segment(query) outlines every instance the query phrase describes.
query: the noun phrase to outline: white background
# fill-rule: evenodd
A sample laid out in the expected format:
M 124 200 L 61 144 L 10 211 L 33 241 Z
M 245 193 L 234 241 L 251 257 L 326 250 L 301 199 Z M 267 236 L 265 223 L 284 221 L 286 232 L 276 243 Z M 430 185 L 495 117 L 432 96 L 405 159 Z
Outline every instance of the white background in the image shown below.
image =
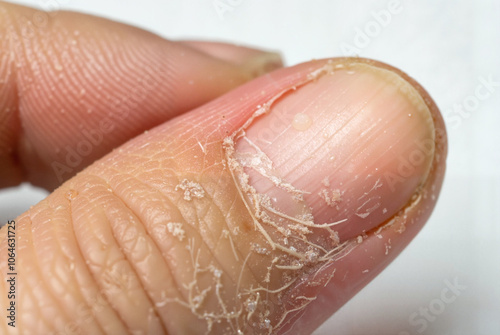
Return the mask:
M 444 114 L 447 122 L 450 143 L 447 176 L 437 207 L 427 225 L 417 238 L 389 268 L 315 332 L 316 335 L 337 334 L 359 335 L 380 334 L 439 334 L 443 335 L 474 334 L 500 334 L 500 148 L 500 85 L 492 87 L 489 97 L 478 99 L 474 96 L 483 79 L 500 83 L 500 2 L 492 0 L 470 1 L 400 0 L 396 10 L 383 22 L 376 21 L 377 12 L 392 9 L 389 1 L 343 1 L 195 0 L 191 1 L 71 0 L 25 0 L 24 3 L 47 9 L 73 9 L 108 17 L 139 26 L 171 39 L 213 39 L 281 51 L 288 66 L 312 59 L 343 55 L 342 46 L 356 47 L 360 56 L 381 60 L 400 68 L 418 80 L 430 93 Z M 45 192 L 23 185 L 22 189 L 0 191 L 0 221 L 12 219 L 45 196 Z M 443 303 L 440 297 L 447 281 L 460 283 L 464 288 L 453 302 Z M 426 321 L 419 313 L 421 306 L 436 312 Z M 457 106 L 471 110 L 461 117 L 455 111 Z M 408 320 L 415 313 L 418 326 Z M 216 5 L 225 5 L 226 11 L 216 10 Z M 361 30 L 369 35 L 361 41 Z

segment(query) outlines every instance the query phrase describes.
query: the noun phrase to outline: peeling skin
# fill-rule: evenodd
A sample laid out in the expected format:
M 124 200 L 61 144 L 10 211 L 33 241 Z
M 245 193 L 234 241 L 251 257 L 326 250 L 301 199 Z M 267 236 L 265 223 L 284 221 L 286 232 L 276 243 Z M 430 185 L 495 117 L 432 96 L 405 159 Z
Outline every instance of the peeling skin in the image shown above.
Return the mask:
M 182 223 L 175 222 L 170 222 L 168 223 L 167 224 L 167 228 L 170 233 L 180 241 L 182 241 L 185 237 L 185 232 L 182 227 Z
M 310 192 L 273 166 L 262 145 L 253 141 L 253 152 L 237 152 L 235 145 L 252 138 L 245 134 L 254 122 L 265 117 L 280 98 L 305 85 L 342 71 L 353 71 L 362 62 L 367 66 L 376 62 L 351 59 L 316 61 L 261 77 L 193 113 L 182 115 L 135 138 L 65 183 L 51 195 L 18 218 L 18 265 L 27 276 L 19 276 L 18 321 L 23 333 L 64 333 L 73 328 L 75 332 L 124 334 L 128 333 L 243 334 L 279 333 L 298 315 L 322 299 L 318 290 L 336 280 L 334 287 L 347 297 L 353 292 L 336 284 L 363 285 L 349 274 L 367 270 L 366 279 L 378 273 L 365 257 L 367 243 L 380 242 L 374 253 L 388 254 L 375 262 L 381 265 L 399 252 L 398 241 L 414 235 L 416 229 L 427 217 L 439 191 L 443 168 L 432 168 L 432 190 L 422 178 L 422 190 L 394 215 L 391 207 L 383 203 L 376 211 L 385 210 L 391 217 L 365 234 L 358 232 L 347 240 L 339 232 L 346 222 L 342 216 L 334 220 L 319 220 L 307 197 L 320 199 L 313 202 L 335 212 L 336 207 L 325 206 L 317 191 Z M 159 60 L 160 77 L 153 75 L 162 100 L 145 98 L 146 110 L 160 110 L 156 121 L 165 119 L 166 106 L 170 117 L 198 105 L 248 79 L 214 63 L 218 80 L 191 66 L 173 74 L 200 74 L 198 88 L 209 95 L 198 98 L 191 96 L 192 86 L 176 87 L 175 106 L 170 106 L 170 85 L 163 85 L 172 78 L 171 64 L 180 57 L 188 64 L 199 64 L 199 53 L 176 47 L 172 53 L 163 42 L 139 49 Z M 64 35 L 64 26 L 69 34 L 78 32 L 77 43 L 93 38 L 97 30 L 82 31 L 79 14 L 61 14 L 48 29 L 35 29 L 38 38 L 24 39 L 23 51 L 14 57 L 18 66 L 18 91 L 25 98 L 31 94 L 29 79 L 45 58 L 63 40 L 51 38 Z M 54 147 L 54 137 L 39 136 L 44 130 L 25 117 L 26 126 L 35 134 L 18 156 L 30 162 L 30 151 L 48 152 L 48 161 L 61 161 L 53 150 L 66 145 L 77 146 L 71 128 Z M 260 171 L 283 196 L 283 200 L 295 203 L 294 211 L 287 210 L 270 195 L 253 187 L 248 174 Z M 158 37 L 133 33 L 138 29 L 116 27 L 103 42 L 128 41 L 135 46 L 143 40 L 160 42 Z M 295 114 L 293 126 L 301 135 L 318 125 L 312 114 Z M 353 219 L 363 223 L 373 218 L 377 199 L 368 196 Z M 121 143 L 115 141 L 95 148 L 87 158 L 89 163 Z M 337 186 L 333 178 L 323 184 L 331 201 L 333 189 L 348 193 L 348 185 Z M 92 116 L 109 116 L 110 106 L 92 106 Z M 0 268 L 6 273 L 7 244 L 2 242 Z M 46 75 L 48 89 L 61 80 L 58 72 Z M 114 118 L 116 128 L 130 129 L 130 119 Z M 36 170 L 25 171 L 35 182 L 40 164 L 24 164 Z M 27 9 L 19 12 L 20 23 L 37 13 Z M 148 116 L 140 128 L 149 129 L 155 122 Z M 7 24 L 17 29 L 13 37 L 22 37 L 21 24 Z M 9 22 L 12 10 L 1 7 L 2 15 Z M 86 18 L 97 27 L 104 27 L 102 19 Z M 56 57 L 49 58 L 57 70 L 64 66 Z M 405 93 L 417 103 L 421 91 Z M 89 90 L 85 93 L 78 88 L 82 99 L 93 100 Z M 327 129 L 317 135 L 327 140 L 333 134 Z M 342 263 L 359 252 L 358 262 Z M 40 107 L 29 98 L 23 107 Z M 331 155 L 332 163 L 343 162 L 343 157 Z M 121 92 L 109 84 L 104 93 Z M 440 150 L 434 160 L 444 159 L 445 150 Z M 56 185 L 49 181 L 37 180 L 50 188 Z M 368 190 L 375 183 L 364 180 Z M 83 123 L 76 117 L 75 130 Z M 89 117 L 85 111 L 73 116 Z M 17 106 L 16 99 L 6 106 Z M 4 228 L 0 233 L 6 242 Z M 135 128 L 133 135 L 143 132 Z M 401 85 L 402 91 L 411 84 Z M 4 322 L 0 329 L 9 328 Z
M 316 299 L 310 296 L 297 296 L 285 304 L 279 303 L 285 297 L 290 298 L 286 292 L 303 278 L 308 278 L 308 286 L 326 286 L 334 276 L 335 270 L 327 277 L 315 278 L 314 273 L 320 273 L 322 269 L 350 254 L 365 239 L 362 235 L 340 243 L 334 227 L 346 220 L 330 223 L 316 223 L 311 210 L 302 196 L 308 192 L 299 189 L 280 175 L 275 169 L 271 160 L 260 148 L 247 137 L 245 131 L 258 118 L 269 113 L 274 102 L 289 90 L 293 90 L 324 75 L 331 75 L 337 70 L 350 65 L 329 63 L 322 68 L 311 73 L 304 82 L 282 92 L 266 103 L 258 108 L 245 124 L 233 134 L 224 138 L 223 145 L 226 159 L 225 163 L 233 179 L 239 194 L 253 220 L 253 229 L 261 234 L 264 244 L 253 243 L 251 250 L 242 267 L 252 258 L 258 257 L 262 268 L 268 268 L 262 287 L 245 287 L 238 282 L 237 295 L 240 299 L 238 311 L 243 320 L 239 320 L 232 326 L 239 335 L 247 332 L 248 328 L 243 327 L 244 322 L 252 329 L 251 333 L 275 333 L 286 323 L 289 315 L 298 314 Z M 248 171 L 254 171 L 265 178 L 293 201 L 300 210 L 294 213 L 286 213 L 274 206 L 267 195 L 259 193 L 249 182 Z M 382 181 L 378 178 L 370 191 L 366 193 L 366 199 L 355 213 L 358 217 L 365 218 L 380 206 L 375 198 L 367 196 L 370 192 L 382 186 Z M 322 183 L 326 187 L 318 194 L 328 206 L 335 208 L 342 199 L 342 191 L 331 188 L 327 177 Z M 245 141 L 253 150 L 242 152 L 235 149 L 236 141 Z M 383 223 L 376 229 L 381 230 L 398 223 L 397 215 L 392 219 Z M 298 130 L 306 129 L 307 118 L 301 115 L 293 122 L 301 124 Z M 319 240 L 315 238 L 320 230 L 325 232 L 330 236 L 330 240 Z M 408 207 L 415 206 L 418 202 L 418 192 Z M 391 250 L 390 240 L 386 245 L 386 255 Z M 404 232 L 404 225 L 400 225 L 400 232 Z M 270 278 L 283 278 L 276 281 Z
M 253 231 L 246 257 L 242 258 L 238 252 L 241 247 L 235 239 L 239 239 L 241 228 L 228 226 L 221 231 L 221 239 L 228 242 L 236 265 L 235 276 L 228 275 L 226 270 L 211 262 L 202 267 L 200 244 L 184 230 L 185 223 L 171 222 L 167 224 L 168 231 L 180 242 L 187 241 L 186 250 L 190 256 L 191 279 L 187 278 L 183 288 L 187 294 L 185 299 L 165 297 L 159 304 L 165 306 L 176 304 L 184 307 L 205 324 L 206 333 L 231 334 L 269 334 L 279 332 L 289 321 L 289 317 L 299 313 L 316 300 L 316 296 L 304 295 L 290 296 L 290 292 L 306 279 L 307 287 L 325 287 L 335 277 L 335 269 L 326 276 L 315 276 L 346 256 L 365 240 L 363 236 L 356 236 L 348 240 L 340 241 L 336 227 L 347 220 L 343 219 L 335 222 L 316 222 L 311 209 L 303 196 L 310 193 L 296 187 L 276 170 L 272 161 L 256 143 L 246 136 L 246 130 L 259 118 L 269 113 L 275 101 L 288 92 L 326 75 L 330 75 L 348 65 L 329 63 L 320 69 L 311 73 L 305 81 L 283 91 L 256 108 L 253 114 L 239 129 L 225 137 L 222 144 L 224 156 L 222 164 L 229 175 L 250 220 L 247 227 Z M 213 196 L 204 183 L 185 178 L 173 188 L 181 195 L 181 199 L 189 203 L 206 201 Z M 294 203 L 294 212 L 285 212 L 266 194 L 258 192 L 250 183 L 249 170 L 263 177 L 274 187 L 282 191 L 280 198 Z M 342 201 L 342 190 L 331 187 L 331 181 L 325 178 L 319 197 L 334 211 Z M 368 217 L 372 211 L 378 208 L 377 202 L 368 195 L 356 213 L 360 218 Z M 308 118 L 300 114 L 294 121 L 294 128 L 302 132 L 310 126 Z M 201 154 L 207 156 L 210 152 L 209 145 L 202 145 L 198 140 L 195 145 L 201 148 Z M 238 141 L 244 141 L 251 150 L 240 151 L 235 148 Z M 188 225 L 199 225 L 203 233 L 203 216 L 198 216 L 198 224 L 190 221 Z M 397 216 L 383 226 L 397 225 Z M 371 190 L 379 188 L 382 181 L 376 180 Z M 391 247 L 388 242 L 385 249 L 388 253 Z M 256 274 L 252 269 L 261 269 Z M 249 276 L 253 276 L 255 280 L 249 280 Z M 404 224 L 399 228 L 404 231 Z
M 272 333 L 278 331 L 290 313 L 298 313 L 316 298 L 314 297 L 296 297 L 293 301 L 286 304 L 274 304 L 272 314 L 268 304 L 262 304 L 260 293 L 264 291 L 267 301 L 280 301 L 289 287 L 309 273 L 313 273 L 350 253 L 356 244 L 362 243 L 364 237 L 358 236 L 351 241 L 346 241 L 339 245 L 338 236 L 333 227 L 343 221 L 326 224 L 316 224 L 309 207 L 301 195 L 308 193 L 298 189 L 276 172 L 272 162 L 258 146 L 245 136 L 245 131 L 254 120 L 269 112 L 274 101 L 289 90 L 286 90 L 267 103 L 256 110 L 252 117 L 237 131 L 223 140 L 227 165 L 240 195 L 253 219 L 253 226 L 264 238 L 265 246 L 253 244 L 251 257 L 260 257 L 262 262 L 268 262 L 265 283 L 269 283 L 271 277 L 288 278 L 276 287 L 253 287 L 249 289 L 239 286 L 239 296 L 247 297 L 242 303 L 240 311 L 256 333 Z M 258 193 L 249 183 L 248 170 L 253 170 L 269 180 L 273 185 L 285 191 L 288 196 L 301 210 L 293 215 L 281 211 L 272 205 L 267 195 Z M 327 177 L 323 182 L 324 188 L 319 196 L 331 207 L 335 207 L 342 199 L 341 190 L 329 190 L 330 183 Z M 336 69 L 343 68 L 345 64 L 329 64 L 310 74 L 307 81 L 315 80 L 323 75 L 331 75 Z M 381 205 L 368 198 L 358 209 L 357 215 L 362 218 L 367 216 Z M 254 151 L 240 152 L 234 148 L 237 141 L 246 141 Z M 318 230 L 325 230 L 331 238 L 328 242 L 309 238 L 316 235 Z M 307 129 L 309 120 L 301 114 L 293 123 L 299 123 L 298 130 Z M 333 272 L 330 277 L 310 281 L 310 285 L 321 285 L 326 286 L 333 276 Z M 380 187 L 381 182 L 378 178 L 371 190 Z M 390 249 L 390 244 L 386 244 L 386 254 Z M 392 220 L 384 225 L 395 224 Z M 244 332 L 239 327 L 237 333 Z
M 182 190 L 184 195 L 184 200 L 189 201 L 190 201 L 194 198 L 200 199 L 204 197 L 205 193 L 201 185 L 193 181 L 188 180 L 183 178 L 182 182 L 175 187 L 175 191 Z
M 253 169 L 267 179 L 272 182 L 275 186 L 280 188 L 291 194 L 297 202 L 303 201 L 302 195 L 308 192 L 296 189 L 291 183 L 284 181 L 282 177 L 278 175 L 274 170 L 272 161 L 264 153 L 261 149 L 245 136 L 242 136 L 241 139 L 246 141 L 254 150 L 253 154 L 248 152 L 242 153 L 235 151 L 236 159 L 241 166 Z M 230 143 L 229 139 L 228 141 L 224 143 Z
M 338 203 L 342 201 L 342 196 L 341 191 L 337 189 L 333 190 L 332 190 L 325 188 L 319 193 L 319 195 L 325 202 L 327 206 L 332 207 L 339 209 L 338 204 Z
M 37 208 L 50 207 L 59 202 L 71 207 L 76 222 L 71 233 L 58 240 L 81 239 L 78 257 L 88 258 L 93 249 L 84 245 L 86 236 L 95 235 L 101 246 L 124 254 L 129 260 L 131 271 L 122 273 L 122 278 L 137 278 L 137 290 L 118 291 L 114 282 L 104 289 L 94 288 L 101 296 L 113 301 L 113 293 L 127 293 L 132 301 L 142 294 L 147 302 L 149 315 L 154 311 L 167 331 L 181 328 L 184 333 L 229 334 L 264 334 L 281 333 L 307 308 L 317 302 L 317 292 L 333 280 L 347 277 L 335 264 L 361 249 L 371 235 L 382 234 L 388 229 L 395 229 L 401 234 L 411 229 L 406 224 L 406 216 L 423 200 L 418 192 L 404 208 L 371 231 L 346 239 L 339 236 L 338 229 L 347 222 L 345 218 L 326 222 L 318 221 L 305 197 L 321 195 L 305 191 L 283 176 L 263 150 L 246 135 L 252 124 L 270 112 L 274 103 L 286 94 L 310 82 L 349 66 L 349 59 L 329 62 L 303 80 L 274 95 L 255 108 L 252 115 L 233 128 L 224 126 L 234 115 L 222 121 L 214 136 L 201 143 L 193 134 L 191 123 L 179 117 L 184 129 L 173 121 L 171 128 L 156 129 L 140 137 L 139 141 L 157 147 L 154 152 L 161 152 L 158 175 L 134 175 L 137 166 L 150 158 L 140 154 L 131 146 L 124 146 L 118 158 L 131 158 L 120 177 L 113 164 L 119 160 L 111 155 L 87 170 L 76 180 L 64 185 Z M 265 178 L 273 188 L 280 191 L 283 199 L 294 204 L 293 210 L 284 209 L 269 195 L 256 189 L 251 182 L 249 173 L 255 173 Z M 331 202 L 330 211 L 343 203 L 343 190 L 334 186 L 335 180 L 326 178 L 321 183 L 324 190 L 322 202 Z M 102 271 L 102 277 L 109 278 L 114 272 L 101 264 L 86 267 L 72 259 L 75 269 L 87 277 L 95 276 L 94 267 Z M 120 306 L 107 307 L 119 326 L 126 309 Z M 358 209 L 361 216 L 376 204 L 368 194 L 365 205 Z M 384 239 L 389 259 L 396 251 L 396 239 L 391 243 Z M 366 270 L 366 278 L 377 273 L 364 264 L 358 273 Z M 368 190 L 379 187 L 381 181 L 372 180 L 367 186 Z M 244 141 L 250 150 L 238 150 L 237 144 Z M 47 282 L 45 292 L 50 292 L 52 282 Z M 91 189 L 85 186 L 89 180 L 95 186 Z M 89 212 L 105 218 L 88 217 Z M 149 141 L 157 135 L 162 141 Z M 65 192 L 74 191 L 68 199 Z M 107 219 L 105 225 L 95 224 Z M 96 200 L 96 188 L 101 201 Z M 33 258 L 23 257 L 23 263 Z M 93 317 L 99 321 L 102 313 Z

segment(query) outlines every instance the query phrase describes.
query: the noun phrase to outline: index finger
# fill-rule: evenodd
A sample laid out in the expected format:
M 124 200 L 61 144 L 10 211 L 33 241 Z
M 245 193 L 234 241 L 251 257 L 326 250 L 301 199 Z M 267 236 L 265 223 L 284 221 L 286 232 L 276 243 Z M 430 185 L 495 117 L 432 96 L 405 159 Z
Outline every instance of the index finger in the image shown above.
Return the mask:
M 171 42 L 144 30 L 93 16 L 70 12 L 43 12 L 25 7 L 0 2 L 0 187 L 13 186 L 25 180 L 51 190 L 100 157 L 131 138 L 167 120 L 204 103 L 265 72 L 281 66 L 278 54 L 227 45 L 229 57 L 220 57 L 218 48 L 198 47 L 194 44 Z

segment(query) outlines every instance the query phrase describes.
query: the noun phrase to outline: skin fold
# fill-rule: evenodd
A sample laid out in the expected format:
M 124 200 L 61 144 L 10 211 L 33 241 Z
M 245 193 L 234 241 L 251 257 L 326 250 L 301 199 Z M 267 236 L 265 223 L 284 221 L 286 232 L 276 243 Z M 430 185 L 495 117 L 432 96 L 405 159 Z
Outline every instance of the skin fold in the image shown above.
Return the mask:
M 251 69 L 244 76 L 191 101 L 188 87 L 162 87 L 153 100 L 145 97 L 145 104 L 157 104 L 177 90 L 176 107 L 162 107 L 150 107 L 157 117 L 153 123 L 136 124 L 124 118 L 123 125 L 133 124 L 134 130 L 108 134 L 77 169 L 80 173 L 64 182 L 53 193 L 16 219 L 17 328 L 0 323 L 4 334 L 265 334 L 272 333 L 309 334 L 378 274 L 402 251 L 427 221 L 437 200 L 444 175 L 447 146 L 443 119 L 428 93 L 410 77 L 387 64 L 359 58 L 338 58 L 317 60 L 267 73 L 243 85 L 237 86 L 257 75 L 255 62 L 263 72 L 279 66 L 274 58 L 262 66 L 262 55 L 248 49 L 229 52 L 226 45 L 185 42 L 175 48 L 197 48 L 192 55 L 194 60 L 206 53 L 220 56 L 221 67 L 234 68 L 252 53 Z M 5 180 L 39 178 L 54 172 L 29 172 L 23 162 L 42 159 L 47 167 L 65 160 L 50 151 L 54 143 L 66 143 L 76 148 L 80 140 L 69 132 L 59 136 L 25 130 L 22 140 L 9 138 L 2 143 L 19 143 L 18 156 L 7 169 Z M 30 109 L 36 99 L 27 94 L 22 103 L 9 100 L 20 116 L 12 123 L 29 130 L 32 114 L 48 112 L 43 107 Z M 8 248 L 7 229 L 0 229 L 0 269 L 6 277 Z M 330 137 L 315 129 L 346 119 L 345 125 L 338 124 L 337 135 L 349 125 L 349 133 Z M 338 168 L 320 154 L 326 146 L 342 162 Z M 71 14 L 59 16 L 62 26 L 83 24 Z M 8 309 L 6 278 L 0 285 L 2 310 Z M 203 71 L 199 71 L 199 90 L 212 89 Z M 84 115 L 95 125 L 107 116 L 104 112 Z M 378 206 L 363 206 L 365 193 L 379 200 Z M 401 174 L 401 161 L 415 162 L 410 172 Z M 76 107 L 69 126 L 76 124 L 81 111 Z M 124 40 L 137 33 L 124 27 Z M 331 203 L 337 187 L 343 198 Z M 414 139 L 431 145 L 420 150 Z M 342 180 L 353 187 L 331 186 Z M 8 92 L 12 87 L 6 84 L 0 92 Z M 266 158 L 272 160 L 272 167 L 265 165 Z M 415 151 L 425 153 L 417 160 Z M 297 116 L 295 109 L 308 115 Z M 129 113 L 136 120 L 138 112 Z M 384 157 L 373 164 L 374 157 Z

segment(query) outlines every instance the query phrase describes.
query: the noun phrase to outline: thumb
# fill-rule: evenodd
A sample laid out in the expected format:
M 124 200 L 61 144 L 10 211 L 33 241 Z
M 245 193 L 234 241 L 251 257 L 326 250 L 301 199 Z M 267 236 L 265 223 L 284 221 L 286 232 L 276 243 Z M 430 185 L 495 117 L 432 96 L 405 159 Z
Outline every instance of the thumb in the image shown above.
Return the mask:
M 253 78 L 282 65 L 277 54 L 219 43 L 173 42 L 137 28 L 93 16 L 70 12 L 42 12 L 29 8 L 0 2 L 0 187 L 13 186 L 25 180 L 48 189 L 53 189 L 88 165 L 124 142 L 147 130 L 208 101 Z
M 334 59 L 311 62 L 268 74 L 238 88 L 208 104 L 172 120 L 132 140 L 84 170 L 16 220 L 18 251 L 18 321 L 26 332 L 60 332 L 117 333 L 130 332 L 182 334 L 211 333 L 215 334 L 310 333 L 372 279 L 409 243 L 430 215 L 442 182 L 446 145 L 443 123 L 437 109 L 425 91 L 406 75 L 384 64 L 360 59 Z M 0 252 L 2 272 L 7 273 L 7 231 L 4 227 Z

